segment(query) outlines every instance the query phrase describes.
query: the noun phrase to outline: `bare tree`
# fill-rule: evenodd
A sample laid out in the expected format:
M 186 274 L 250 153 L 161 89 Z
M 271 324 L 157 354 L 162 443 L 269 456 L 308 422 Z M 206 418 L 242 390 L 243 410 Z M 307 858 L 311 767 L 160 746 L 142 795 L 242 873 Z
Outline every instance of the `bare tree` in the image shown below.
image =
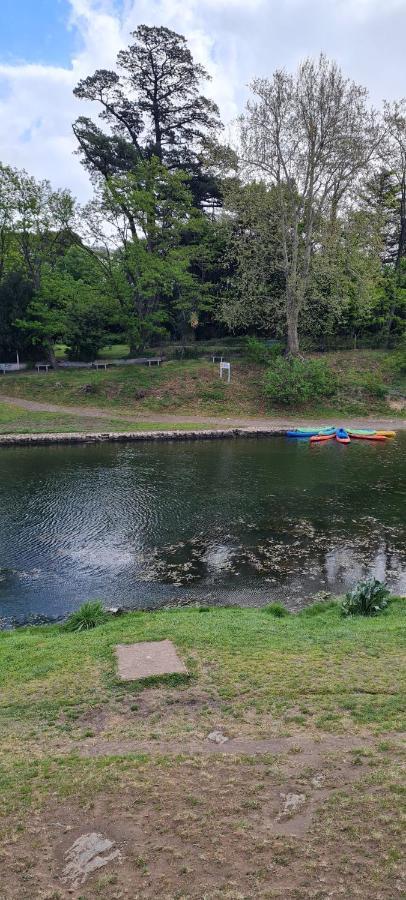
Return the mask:
M 367 108 L 367 90 L 345 78 L 337 65 L 321 55 L 317 61 L 305 59 L 294 77 L 283 70 L 275 71 L 272 79 L 255 79 L 250 87 L 255 97 L 248 102 L 245 114 L 240 118 L 242 159 L 247 177 L 260 178 L 276 186 L 279 200 L 280 218 L 278 231 L 281 262 L 285 277 L 285 299 L 288 352 L 293 355 L 299 354 L 298 321 L 308 285 L 314 246 L 315 227 L 321 215 L 335 222 L 341 203 L 352 193 L 360 175 L 366 168 L 381 138 L 381 130 L 374 112 Z

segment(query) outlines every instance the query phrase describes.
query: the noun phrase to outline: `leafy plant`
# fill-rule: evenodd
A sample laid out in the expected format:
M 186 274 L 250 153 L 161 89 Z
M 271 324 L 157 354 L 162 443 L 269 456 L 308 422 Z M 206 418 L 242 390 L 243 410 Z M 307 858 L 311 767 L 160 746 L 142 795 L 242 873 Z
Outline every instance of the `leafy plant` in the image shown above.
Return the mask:
M 272 401 L 286 405 L 295 405 L 319 398 L 331 397 L 336 393 L 337 385 L 337 376 L 323 360 L 306 360 L 298 358 L 285 358 L 279 357 L 274 360 L 266 373 L 265 386 L 265 392 L 268 398 Z
M 251 362 L 263 365 L 269 363 L 270 357 L 269 349 L 265 343 L 257 338 L 249 335 L 246 340 L 246 356 Z
M 72 613 L 64 624 L 63 629 L 70 632 L 75 632 L 87 630 L 94 628 L 104 623 L 107 619 L 108 615 L 100 601 L 88 601 L 81 605 L 78 610 Z
M 367 616 L 373 616 L 378 614 L 387 609 L 390 593 L 385 584 L 374 578 L 360 581 L 353 590 L 349 591 L 342 602 L 341 609 L 344 616 L 360 615 Z
M 279 602 L 273 602 L 264 607 L 264 612 L 276 618 L 281 618 L 289 616 L 290 614 L 289 612 L 283 604 Z

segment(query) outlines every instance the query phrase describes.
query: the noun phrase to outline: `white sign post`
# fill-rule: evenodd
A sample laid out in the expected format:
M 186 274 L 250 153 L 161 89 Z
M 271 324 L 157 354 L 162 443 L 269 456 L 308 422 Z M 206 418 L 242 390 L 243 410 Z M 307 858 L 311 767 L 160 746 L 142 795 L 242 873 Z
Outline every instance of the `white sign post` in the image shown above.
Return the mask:
M 220 364 L 220 377 L 222 380 L 223 374 L 223 372 L 226 372 L 228 377 L 227 379 L 229 384 L 231 380 L 231 365 L 229 362 L 225 362 L 221 361 Z

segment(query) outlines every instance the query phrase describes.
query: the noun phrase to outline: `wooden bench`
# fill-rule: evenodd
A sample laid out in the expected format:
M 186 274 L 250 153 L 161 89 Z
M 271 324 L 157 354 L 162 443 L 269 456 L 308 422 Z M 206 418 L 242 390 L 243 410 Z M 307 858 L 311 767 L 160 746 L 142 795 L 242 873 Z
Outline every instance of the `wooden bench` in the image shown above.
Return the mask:
M 144 357 L 146 358 L 141 358 L 133 360 L 134 364 L 145 365 L 146 365 L 150 366 L 155 365 L 159 366 L 163 361 L 163 358 L 152 358 Z
M 37 372 L 39 375 L 41 370 L 44 370 L 47 375 L 48 372 L 50 367 L 50 363 L 45 363 L 40 362 L 42 363 L 36 363 L 35 366 L 37 370 Z

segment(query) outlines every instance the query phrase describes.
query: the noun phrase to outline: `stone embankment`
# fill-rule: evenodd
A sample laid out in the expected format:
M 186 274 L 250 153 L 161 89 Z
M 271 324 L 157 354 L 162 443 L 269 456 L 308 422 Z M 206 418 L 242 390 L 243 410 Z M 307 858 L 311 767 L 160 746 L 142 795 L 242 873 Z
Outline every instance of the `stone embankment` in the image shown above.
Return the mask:
M 239 428 L 188 430 L 161 430 L 122 432 L 103 432 L 89 433 L 83 432 L 61 433 L 4 434 L 0 436 L 0 446 L 12 446 L 93 443 L 114 442 L 157 441 L 186 441 L 236 438 L 240 436 L 245 437 L 261 437 L 273 435 L 282 435 L 286 433 L 286 428 L 243 427 Z

